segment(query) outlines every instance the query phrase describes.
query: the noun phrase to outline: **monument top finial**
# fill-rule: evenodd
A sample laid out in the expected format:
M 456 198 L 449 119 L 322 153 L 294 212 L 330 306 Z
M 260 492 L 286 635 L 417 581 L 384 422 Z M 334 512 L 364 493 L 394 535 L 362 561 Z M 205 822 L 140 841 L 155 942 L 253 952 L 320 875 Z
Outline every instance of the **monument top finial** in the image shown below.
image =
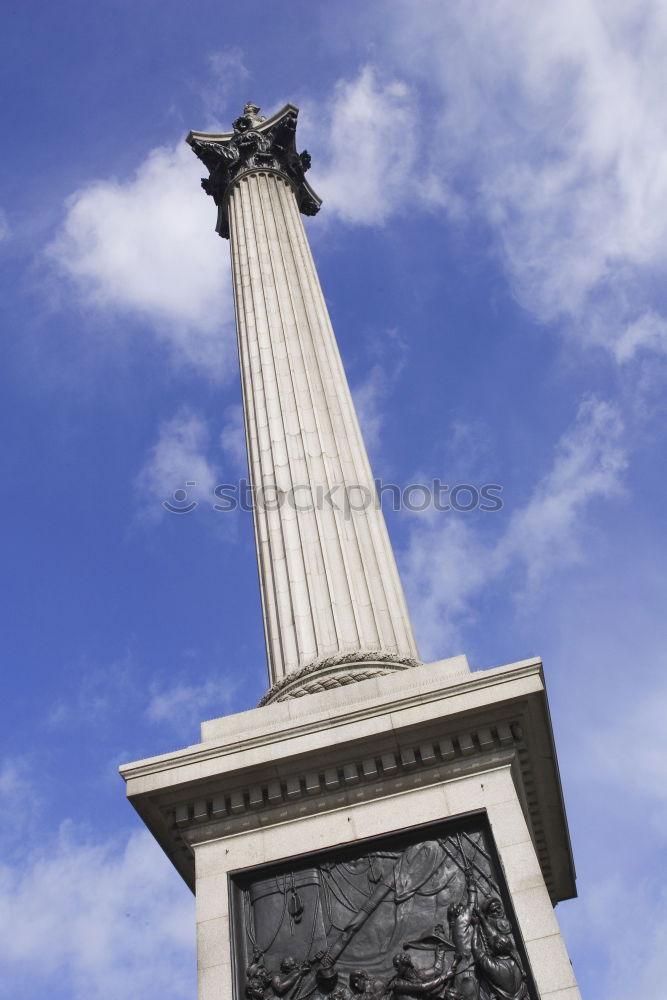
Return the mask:
M 251 124 L 254 126 L 261 124 L 266 120 L 265 116 L 259 115 L 260 107 L 252 103 L 248 102 L 244 106 L 243 117 L 250 120 Z
M 265 116 L 259 115 L 260 107 L 254 104 L 247 102 L 244 106 L 243 114 L 233 121 L 232 126 L 235 132 L 244 132 L 256 128 L 266 121 Z

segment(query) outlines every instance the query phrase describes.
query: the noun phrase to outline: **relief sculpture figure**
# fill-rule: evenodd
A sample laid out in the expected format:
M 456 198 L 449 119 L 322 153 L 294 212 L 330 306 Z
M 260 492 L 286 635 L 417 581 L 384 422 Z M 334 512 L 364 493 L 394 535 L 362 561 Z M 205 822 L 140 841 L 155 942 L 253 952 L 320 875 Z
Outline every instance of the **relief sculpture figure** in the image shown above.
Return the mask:
M 393 964 L 396 974 L 389 984 L 388 993 L 390 997 L 398 1000 L 428 997 L 449 1000 L 458 999 L 457 994 L 444 988 L 450 978 L 449 974 L 436 968 L 426 971 L 416 969 L 410 956 L 405 951 L 394 955 Z
M 386 989 L 386 983 L 382 980 L 373 978 L 363 969 L 354 969 L 349 976 L 349 988 L 344 986 L 338 988 L 332 996 L 330 1000 L 357 1000 L 361 998 L 365 1000 L 384 1000 Z
M 452 968 L 453 977 L 456 988 L 464 1000 L 479 1000 L 479 988 L 472 949 L 472 943 L 477 910 L 478 892 L 475 880 L 470 870 L 466 868 L 466 902 L 451 903 L 448 909 L 448 919 L 456 956 Z
M 265 993 L 271 982 L 271 975 L 265 966 L 262 953 L 254 948 L 252 963 L 246 968 L 246 997 L 250 1000 L 264 1000 Z
M 524 970 L 511 933 L 511 923 L 507 920 L 501 900 L 494 896 L 483 905 L 472 939 L 472 951 L 476 966 L 483 978 L 491 987 L 493 1000 L 527 1000 L 529 994 Z
M 292 956 L 287 956 L 282 961 L 280 967 L 280 972 L 273 976 L 271 980 L 271 987 L 276 997 L 283 997 L 290 993 L 300 982 L 310 969 L 310 963 L 306 962 L 298 963 L 296 959 Z

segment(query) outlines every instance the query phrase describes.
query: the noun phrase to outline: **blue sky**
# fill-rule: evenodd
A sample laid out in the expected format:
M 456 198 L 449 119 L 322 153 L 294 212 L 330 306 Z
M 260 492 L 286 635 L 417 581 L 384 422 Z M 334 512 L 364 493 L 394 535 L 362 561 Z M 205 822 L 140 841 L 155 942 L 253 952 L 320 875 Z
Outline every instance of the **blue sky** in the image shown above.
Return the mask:
M 267 684 L 250 514 L 215 512 L 212 488 L 245 475 L 227 245 L 214 234 L 215 209 L 198 186 L 202 168 L 183 141 L 188 129 L 226 129 L 248 99 L 270 114 L 289 100 L 301 107 L 299 146 L 312 152 L 311 184 L 325 201 L 319 216 L 306 223 L 376 473 L 386 482 L 499 483 L 504 488 L 501 512 L 386 513 L 422 654 L 428 660 L 466 652 L 474 670 L 539 655 L 544 659 L 581 896 L 557 909 L 584 996 L 591 1000 L 659 996 L 664 989 L 666 774 L 664 387 L 667 343 L 667 127 L 665 120 L 667 13 L 659 1 L 572 0 L 542 5 L 528 0 L 233 3 L 204 0 L 41 4 L 28 0 L 5 8 L 2 47 L 4 166 L 0 189 L 0 254 L 2 258 L 5 559 L 5 705 L 1 758 L 0 997 L 61 1000 L 179 1000 L 195 996 L 193 900 L 126 804 L 117 764 L 196 742 L 200 720 L 254 706 Z M 189 479 L 199 506 L 187 515 L 171 515 L 161 504 Z

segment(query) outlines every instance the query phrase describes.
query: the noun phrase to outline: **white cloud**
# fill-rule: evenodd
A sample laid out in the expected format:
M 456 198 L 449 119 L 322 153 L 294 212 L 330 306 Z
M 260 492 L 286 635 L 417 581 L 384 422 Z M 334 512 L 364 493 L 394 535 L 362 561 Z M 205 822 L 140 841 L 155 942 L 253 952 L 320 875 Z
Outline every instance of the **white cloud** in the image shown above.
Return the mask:
M 232 99 L 238 100 L 241 83 L 246 87 L 251 75 L 245 64 L 243 50 L 235 46 L 231 46 L 209 53 L 207 59 L 210 80 L 200 93 L 208 121 L 205 131 L 231 131 L 231 120 L 241 114 L 245 102 L 254 98 L 246 96 L 238 107 L 229 104 Z
M 225 415 L 225 421 L 220 436 L 220 443 L 223 449 L 237 468 L 241 471 L 245 471 L 247 467 L 246 440 L 242 406 L 237 404 L 227 408 Z
M 615 348 L 616 357 L 621 362 L 629 360 L 640 350 L 653 349 L 667 353 L 667 320 L 652 310 L 648 310 L 626 328 L 616 341 Z
M 426 659 L 437 659 L 458 651 L 462 643 L 462 631 L 474 618 L 473 599 L 498 573 L 493 549 L 484 543 L 464 519 L 448 515 L 440 521 L 420 517 L 411 530 L 407 550 L 400 555 L 401 575 L 409 602 L 415 633 L 422 656 Z
M 624 871 L 618 872 L 619 859 L 610 856 L 607 876 L 595 883 L 589 883 L 575 907 L 567 911 L 564 923 L 575 950 L 581 948 L 580 942 L 585 942 L 585 955 L 593 958 L 592 966 L 595 970 L 596 995 L 611 1000 L 627 1000 L 644 996 L 657 998 L 664 996 L 664 943 L 667 932 L 667 892 L 656 872 L 633 870 L 633 858 L 624 864 Z M 600 837 L 600 850 L 604 851 L 604 837 Z M 594 962 L 598 955 L 604 957 L 604 962 Z M 626 845 L 631 855 L 633 846 Z
M 168 686 L 156 683 L 152 685 L 150 700 L 146 709 L 147 718 L 153 723 L 166 723 L 181 733 L 196 733 L 202 719 L 217 717 L 228 712 L 241 681 L 236 682 L 225 676 L 218 677 L 193 684 L 184 680 Z
M 317 147 L 317 176 L 313 180 L 318 193 L 326 203 L 328 214 L 336 214 L 346 222 L 366 224 L 382 224 L 400 207 L 409 210 L 414 203 L 443 204 L 446 200 L 444 190 L 431 175 L 425 175 L 416 169 L 420 154 L 418 137 L 419 117 L 417 113 L 415 91 L 404 82 L 396 79 L 381 79 L 373 67 L 365 66 L 355 79 L 338 81 L 325 113 L 304 102 L 303 127 L 300 131 L 301 139 Z M 405 191 L 409 181 L 409 198 Z
M 6 817 L 12 817 L 11 823 L 5 823 L 0 831 L 0 846 L 3 852 L 14 851 L 15 846 L 34 829 L 43 806 L 43 788 L 34 779 L 28 758 L 24 756 L 14 756 L 0 759 L 0 808 Z
M 552 468 L 536 487 L 528 503 L 513 515 L 506 534 L 498 548 L 498 556 L 503 564 L 519 558 L 524 566 L 528 590 L 533 590 L 542 580 L 556 569 L 577 562 L 582 557 L 581 542 L 584 532 L 578 521 L 584 515 L 589 504 L 598 503 L 620 492 L 622 478 L 627 462 L 623 440 L 624 426 L 617 408 L 604 401 L 588 398 L 581 405 L 574 424 L 558 443 Z
M 187 406 L 183 406 L 169 419 L 162 422 L 158 430 L 157 441 L 147 452 L 144 463 L 135 480 L 138 522 L 154 523 L 163 517 L 170 518 L 194 514 L 196 518 L 206 511 L 216 515 L 206 521 L 207 530 L 212 530 L 218 542 L 232 545 L 241 538 L 242 511 L 237 501 L 248 500 L 247 491 L 239 486 L 246 473 L 244 441 L 240 407 L 227 408 L 227 419 L 217 440 L 205 419 Z M 236 488 L 230 489 L 215 493 L 219 486 Z
M 667 687 L 654 681 L 650 694 L 638 698 L 636 689 L 631 695 L 633 701 L 626 701 L 611 722 L 606 720 L 591 730 L 588 751 L 585 756 L 591 776 L 616 786 L 617 792 L 626 796 L 640 796 L 643 800 L 643 811 L 647 818 L 652 818 L 654 828 L 664 839 L 667 819 L 667 731 L 664 722 L 667 712 Z
M 376 363 L 370 369 L 364 379 L 353 388 L 354 405 L 362 430 L 366 446 L 369 451 L 373 451 L 379 444 L 382 425 L 384 421 L 384 414 L 382 405 L 386 400 L 392 384 L 391 374 L 380 363 Z
M 7 215 L 4 209 L 0 208 L 0 243 L 4 242 L 9 240 L 12 234 Z
M 623 361 L 639 346 L 664 351 L 667 347 L 663 314 L 646 306 L 667 260 L 667 121 L 663 109 L 667 78 L 667 18 L 661 0 L 642 0 L 631 7 L 617 0 L 565 0 L 555 6 L 527 0 L 496 0 L 471 8 L 464 0 L 402 1 L 379 9 L 375 57 L 392 79 L 382 84 L 374 68 L 364 65 L 356 79 L 339 82 L 331 98 L 331 164 L 318 172 L 317 183 L 341 217 L 350 222 L 381 223 L 393 214 L 427 204 L 480 215 L 490 227 L 516 298 L 542 322 L 560 323 L 584 342 L 602 344 Z
M 0 794 L 5 810 L 9 810 L 9 803 L 27 794 L 31 789 L 30 783 L 27 776 L 27 766 L 25 761 L 19 758 L 6 758 L 0 764 Z
M 21 869 L 0 868 L 0 955 L 3 972 L 0 995 L 10 997 L 23 996 L 26 982 L 52 992 L 78 1000 L 116 1000 L 120 997 L 139 997 L 149 1000 L 176 1000 L 192 996 L 196 979 L 193 942 L 194 916 L 190 894 L 147 832 L 136 833 L 123 840 L 99 842 L 81 836 L 65 823 L 56 844 L 42 850 L 34 850 L 26 854 Z
M 551 574 L 580 560 L 592 505 L 620 492 L 626 462 L 623 439 L 624 427 L 618 412 L 611 404 L 590 398 L 583 402 L 573 425 L 557 444 L 551 469 L 535 487 L 527 503 L 513 514 L 502 536 L 490 541 L 458 513 L 420 515 L 416 520 L 402 561 L 403 577 L 410 600 L 419 645 L 426 656 L 440 657 L 460 644 L 462 632 L 475 616 L 475 598 L 510 570 L 517 571 L 522 582 L 515 595 L 520 604 L 528 603 Z
M 73 728 L 88 725 L 94 726 L 98 735 L 108 729 L 110 716 L 115 712 L 126 713 L 136 697 L 135 680 L 137 666 L 132 653 L 128 650 L 121 657 L 101 665 L 82 655 L 77 671 L 80 680 L 76 688 L 68 690 L 61 686 L 62 696 L 52 704 L 47 719 L 48 726 Z
M 569 751 L 577 758 L 569 781 L 586 800 L 595 818 L 592 846 L 583 830 L 578 831 L 579 851 L 586 857 L 584 870 L 586 879 L 576 906 L 566 909 L 564 924 L 575 963 L 593 956 L 599 995 L 615 1000 L 638 996 L 661 996 L 660 979 L 667 928 L 667 894 L 660 873 L 667 839 L 667 734 L 664 723 L 667 707 L 667 688 L 659 670 L 664 658 L 664 637 L 643 634 L 631 641 L 630 649 L 619 648 L 619 632 L 614 629 L 608 637 L 596 637 L 596 649 L 603 643 L 604 682 L 592 681 L 585 725 L 579 727 L 581 737 Z M 638 684 L 639 670 L 645 673 L 647 656 L 650 665 L 659 668 Z M 592 698 L 605 711 L 589 712 Z M 596 953 L 604 958 L 604 963 L 595 962 Z M 608 831 L 603 838 L 597 835 L 599 830 Z M 624 913 L 622 926 L 617 916 Z
M 142 502 L 142 513 L 149 518 L 156 518 L 163 509 L 163 502 L 167 501 L 178 509 L 184 509 L 193 502 L 213 501 L 214 490 L 219 481 L 219 477 L 207 454 L 210 436 L 208 426 L 202 418 L 187 407 L 182 407 L 174 417 L 162 423 L 159 429 L 157 442 L 150 450 L 145 463 L 136 480 L 137 489 Z
M 385 417 L 384 406 L 403 370 L 406 362 L 407 346 L 396 329 L 389 329 L 374 339 L 368 346 L 369 355 L 374 359 L 365 377 L 352 388 L 354 403 L 366 446 L 371 453 L 379 449 L 381 433 Z
M 153 149 L 129 180 L 122 182 L 110 179 L 97 181 L 75 192 L 68 201 L 65 221 L 45 253 L 59 275 L 66 277 L 84 305 L 95 307 L 102 314 L 116 313 L 140 319 L 169 350 L 174 362 L 193 366 L 216 378 L 222 375 L 231 357 L 231 336 L 227 327 L 232 315 L 227 246 L 214 232 L 216 207 L 200 188 L 201 167 L 186 143 L 180 142 L 175 146 Z

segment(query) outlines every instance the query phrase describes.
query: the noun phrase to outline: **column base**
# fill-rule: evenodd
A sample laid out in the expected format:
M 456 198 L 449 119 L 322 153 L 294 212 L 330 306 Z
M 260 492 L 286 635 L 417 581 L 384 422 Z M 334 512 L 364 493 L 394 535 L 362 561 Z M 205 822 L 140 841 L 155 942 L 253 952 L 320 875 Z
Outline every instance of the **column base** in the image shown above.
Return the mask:
M 356 651 L 345 654 L 339 654 L 316 661 L 290 673 L 274 684 L 258 703 L 258 707 L 328 690 L 394 672 L 422 665 L 420 661 L 413 658 L 376 650 L 367 652 Z

